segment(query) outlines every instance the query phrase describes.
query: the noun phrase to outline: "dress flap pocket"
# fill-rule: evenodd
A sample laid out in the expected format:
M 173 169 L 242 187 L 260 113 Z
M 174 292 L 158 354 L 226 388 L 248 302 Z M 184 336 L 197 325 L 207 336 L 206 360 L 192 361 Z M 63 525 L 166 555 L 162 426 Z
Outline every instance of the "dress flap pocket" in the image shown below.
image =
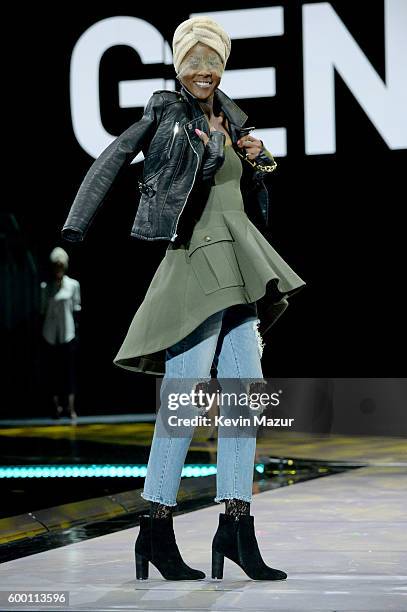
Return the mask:
M 221 241 L 233 241 L 234 239 L 229 230 L 226 226 L 219 226 L 217 227 L 212 227 L 209 229 L 203 229 L 195 230 L 191 239 L 190 244 L 188 251 L 188 255 L 191 256 L 197 248 L 205 246 Z

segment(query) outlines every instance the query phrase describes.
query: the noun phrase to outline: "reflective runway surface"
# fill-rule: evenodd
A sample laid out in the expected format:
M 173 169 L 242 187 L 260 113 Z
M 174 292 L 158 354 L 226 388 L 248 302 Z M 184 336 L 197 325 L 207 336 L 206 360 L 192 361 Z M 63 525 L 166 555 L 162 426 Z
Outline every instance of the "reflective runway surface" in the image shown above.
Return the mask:
M 254 495 L 252 506 L 257 537 L 264 560 L 273 567 L 282 569 L 289 574 L 285 582 L 252 581 L 233 563 L 225 558 L 224 580 L 214 582 L 210 577 L 210 555 L 211 541 L 217 526 L 219 511 L 224 511 L 223 504 L 176 516 L 174 522 L 178 545 L 187 563 L 206 572 L 207 579 L 196 582 L 172 582 L 164 580 L 150 563 L 150 580 L 141 582 L 135 580 L 133 548 L 139 527 L 132 528 L 7 562 L 0 566 L 1 588 L 23 591 L 57 590 L 70 591 L 70 606 L 55 609 L 86 610 L 227 610 L 320 611 L 337 610 L 380 612 L 407 610 L 407 469 L 403 467 L 378 467 L 372 465 Z M 38 610 L 42 607 L 19 605 L 18 610 Z M 17 609 L 2 602 L 1 610 Z

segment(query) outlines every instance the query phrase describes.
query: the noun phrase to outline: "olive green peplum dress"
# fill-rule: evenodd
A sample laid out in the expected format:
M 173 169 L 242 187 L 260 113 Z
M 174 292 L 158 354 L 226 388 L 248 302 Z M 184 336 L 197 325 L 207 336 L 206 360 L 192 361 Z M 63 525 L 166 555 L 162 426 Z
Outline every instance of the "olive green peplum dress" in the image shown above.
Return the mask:
M 256 303 L 261 298 L 260 331 L 264 335 L 288 305 L 287 297 L 297 292 L 306 284 L 281 257 L 251 221 L 245 212 L 240 186 L 240 181 L 243 169 L 240 159 L 232 146 L 225 145 L 225 161 L 215 175 L 206 205 L 187 242 L 182 244 L 169 243 L 164 257 L 156 271 L 143 301 L 134 316 L 124 340 L 113 362 L 117 366 L 133 371 L 161 375 L 165 374 L 165 350 L 189 334 L 207 318 L 220 310 L 236 304 Z

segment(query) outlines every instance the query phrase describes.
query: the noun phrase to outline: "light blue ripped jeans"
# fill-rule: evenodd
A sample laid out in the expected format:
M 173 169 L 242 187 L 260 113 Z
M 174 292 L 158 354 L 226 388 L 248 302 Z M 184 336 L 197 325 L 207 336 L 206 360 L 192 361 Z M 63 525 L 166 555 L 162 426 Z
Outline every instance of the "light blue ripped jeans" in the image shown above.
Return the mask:
M 163 384 L 166 378 L 190 378 L 209 379 L 213 364 L 217 369 L 217 378 L 238 378 L 263 379 L 261 360 L 264 344 L 258 329 L 259 322 L 256 303 L 231 306 L 210 316 L 186 337 L 166 350 L 166 366 Z M 175 506 L 183 468 L 186 456 L 193 434 L 192 426 L 190 436 L 178 437 L 169 435 L 163 436 L 157 432 L 158 422 L 157 418 L 152 441 L 142 497 L 147 500 L 159 502 L 166 505 Z M 256 442 L 256 435 L 239 435 L 239 427 L 234 429 L 233 437 L 223 437 L 218 434 L 216 493 L 215 502 L 235 498 L 251 502 Z M 223 409 L 220 403 L 219 415 Z

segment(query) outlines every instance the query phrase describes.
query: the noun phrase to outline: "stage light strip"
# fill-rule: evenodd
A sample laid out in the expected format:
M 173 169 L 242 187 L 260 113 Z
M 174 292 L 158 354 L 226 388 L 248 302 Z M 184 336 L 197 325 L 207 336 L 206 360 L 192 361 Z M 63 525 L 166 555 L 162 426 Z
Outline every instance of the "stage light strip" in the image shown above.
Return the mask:
M 62 465 L 14 466 L 0 467 L 0 478 L 73 478 L 106 477 L 145 477 L 147 472 L 147 464 L 135 465 Z M 204 464 L 198 465 L 192 464 L 183 466 L 182 476 L 187 477 L 201 477 L 216 474 L 217 469 L 215 464 Z M 260 474 L 264 472 L 264 464 L 258 464 L 254 467 Z

